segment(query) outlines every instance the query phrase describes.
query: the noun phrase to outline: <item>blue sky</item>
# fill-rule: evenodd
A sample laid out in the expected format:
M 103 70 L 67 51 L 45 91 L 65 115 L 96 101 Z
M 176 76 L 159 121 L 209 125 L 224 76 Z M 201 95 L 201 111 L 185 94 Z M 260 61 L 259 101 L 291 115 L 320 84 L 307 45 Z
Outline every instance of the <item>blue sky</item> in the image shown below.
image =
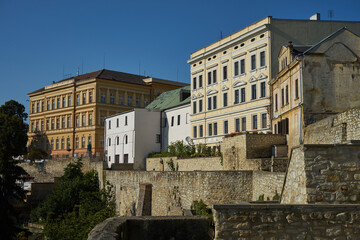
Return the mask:
M 320 12 L 322 20 L 329 20 L 328 13 L 330 9 L 334 12 L 333 20 L 360 21 L 360 0 L 336 1 L 331 0 L 323 1 L 261 1 L 221 0 L 214 0 L 148 1 L 142 0 L 122 1 L 104 0 L 100 1 L 90 0 L 85 1 L 75 0 L 0 0 L 0 105 L 9 100 L 14 99 L 25 105 L 28 112 L 28 98 L 26 94 L 63 78 L 63 73 L 75 75 L 79 69 L 81 74 L 104 68 L 119 71 L 156 77 L 189 83 L 189 66 L 187 62 L 191 53 L 219 39 L 221 33 L 226 36 L 242 28 L 267 16 L 276 18 L 307 19 L 316 12 Z

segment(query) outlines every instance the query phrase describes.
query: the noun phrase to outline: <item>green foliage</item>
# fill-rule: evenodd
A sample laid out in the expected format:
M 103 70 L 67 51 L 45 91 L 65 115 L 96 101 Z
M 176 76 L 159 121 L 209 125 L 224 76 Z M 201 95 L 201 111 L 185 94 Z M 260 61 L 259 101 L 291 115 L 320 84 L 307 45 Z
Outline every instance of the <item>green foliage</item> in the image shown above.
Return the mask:
M 16 237 L 17 232 L 21 231 L 15 225 L 13 221 L 15 214 L 14 208 L 10 202 L 16 200 L 23 201 L 25 194 L 24 190 L 16 183 L 24 181 L 30 177 L 17 163 L 13 158 L 26 153 L 27 133 L 27 124 L 24 122 L 28 116 L 25 112 L 25 107 L 21 104 L 13 100 L 10 100 L 0 107 L 0 194 L 0 225 L 3 229 L 0 233 L 0 239 L 11 239 Z
M 264 194 L 263 194 L 259 196 L 258 201 L 264 201 Z
M 169 168 L 171 171 L 175 171 L 176 170 L 174 164 L 173 160 L 171 158 L 168 162 L 167 160 L 167 164 Z
M 202 199 L 199 201 L 194 200 L 191 206 L 191 210 L 194 216 L 195 215 L 202 215 L 210 217 L 212 217 L 212 213 L 210 207 L 209 209 L 205 203 L 204 203 Z
M 46 151 L 41 148 L 35 146 L 30 148 L 28 154 L 27 153 L 26 158 L 30 160 L 30 162 L 35 162 L 33 161 L 38 160 L 46 158 L 48 154 L 47 153 Z
M 165 152 L 163 151 L 158 153 L 154 152 L 153 152 L 148 155 L 148 158 L 154 158 L 167 157 L 171 157 L 176 155 L 173 155 L 169 152 Z
M 273 196 L 272 200 L 277 201 L 281 200 L 280 199 L 280 196 L 277 191 L 275 191 L 275 195 Z
M 115 209 L 112 186 L 107 183 L 107 186 L 102 190 L 99 189 L 99 182 L 97 172 L 91 171 L 84 174 L 81 170 L 82 165 L 81 158 L 77 162 L 68 164 L 60 180 L 60 184 L 54 190 L 36 209 L 31 212 L 31 217 L 32 221 L 41 221 L 45 222 L 44 233 L 48 239 L 87 239 L 87 235 L 94 226 L 106 219 L 115 215 Z

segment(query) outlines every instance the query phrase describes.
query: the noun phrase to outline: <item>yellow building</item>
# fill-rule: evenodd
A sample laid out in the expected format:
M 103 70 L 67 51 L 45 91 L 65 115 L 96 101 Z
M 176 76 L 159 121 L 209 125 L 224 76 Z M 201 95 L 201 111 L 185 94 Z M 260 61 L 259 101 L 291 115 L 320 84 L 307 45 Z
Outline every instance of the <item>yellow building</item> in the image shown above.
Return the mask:
M 360 106 L 359 90 L 360 88 L 360 37 L 345 28 L 341 28 L 313 46 L 303 46 L 290 44 L 281 48 L 278 56 L 279 72 L 276 76 L 270 83 L 272 91 L 273 105 L 272 109 L 273 113 L 273 117 L 272 122 L 274 133 L 286 134 L 289 152 L 292 147 L 303 143 L 304 129 L 308 125 L 322 119 L 342 112 L 352 108 Z M 346 133 L 346 124 L 343 129 Z
M 217 145 L 226 134 L 239 131 L 252 131 L 271 132 L 270 115 L 270 95 L 269 81 L 278 71 L 278 65 L 277 56 L 281 47 L 290 40 L 297 44 L 312 44 L 331 34 L 333 30 L 346 25 L 356 33 L 360 33 L 360 22 L 354 22 L 275 19 L 271 17 L 267 17 L 245 28 L 191 54 L 188 62 L 191 66 L 191 86 L 192 92 L 191 111 L 192 138 L 195 143 L 205 143 L 211 145 Z
M 98 71 L 92 72 L 59 81 L 28 94 L 30 98 L 29 130 L 28 134 L 29 138 L 29 144 L 34 140 L 53 157 L 85 156 L 86 154 L 88 143 L 91 143 L 92 149 L 92 155 L 100 158 L 103 156 L 104 138 L 104 117 L 135 108 L 143 108 L 163 92 L 186 86 L 188 84 L 137 75 L 113 71 L 103 69 Z

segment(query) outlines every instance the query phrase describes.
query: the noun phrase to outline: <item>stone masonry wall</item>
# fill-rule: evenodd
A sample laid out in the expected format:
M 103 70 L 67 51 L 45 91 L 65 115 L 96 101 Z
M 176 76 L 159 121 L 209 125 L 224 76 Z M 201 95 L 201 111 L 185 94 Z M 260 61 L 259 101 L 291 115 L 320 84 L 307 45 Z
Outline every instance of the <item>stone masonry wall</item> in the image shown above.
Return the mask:
M 264 200 L 268 199 L 273 200 L 273 198 L 276 194 L 277 192 L 280 197 L 284 181 L 285 175 L 285 173 L 277 172 L 255 171 L 253 173 L 253 196 L 252 201 L 254 201 L 258 200 L 260 195 L 264 195 Z
M 116 208 L 121 216 L 129 216 L 137 214 L 135 212 L 140 183 L 148 183 L 152 184 L 152 216 L 182 215 L 184 210 L 189 210 L 193 201 L 202 199 L 206 204 L 211 205 L 217 203 L 235 203 L 241 201 L 250 201 L 253 197 L 252 189 L 253 179 L 253 175 L 252 171 L 203 171 L 181 172 L 161 172 L 153 171 L 149 172 L 143 171 L 115 171 L 105 170 L 103 180 L 109 181 L 115 188 Z
M 359 125 L 360 117 L 360 108 L 355 108 L 348 111 L 339 114 L 335 116 L 329 117 L 315 123 L 311 124 L 305 128 L 304 144 L 332 144 L 345 143 L 350 140 L 360 140 L 360 129 Z
M 259 239 L 282 239 L 286 240 L 301 239 L 316 239 L 320 240 L 331 239 L 359 239 L 360 233 L 360 205 L 329 205 L 331 204 L 317 205 L 312 204 L 304 205 L 262 204 L 246 204 L 242 205 L 214 205 L 215 236 L 215 240 Z
M 286 143 L 286 137 L 285 135 L 273 134 L 246 134 L 246 158 L 248 159 L 261 158 L 267 158 L 271 157 L 272 153 L 272 146 L 275 145 L 285 145 Z
M 146 158 L 146 171 L 171 171 L 168 162 L 172 160 L 177 171 L 218 171 L 223 170 L 223 166 L 222 166 L 220 161 L 220 157 L 197 158 L 177 159 L 177 157 L 166 157 L 162 158 Z
M 304 145 L 297 150 L 291 159 L 285 183 L 282 201 L 282 203 L 334 203 L 338 204 L 355 203 L 360 203 L 360 145 Z M 305 184 L 306 195 L 303 190 Z M 304 180 L 304 172 L 306 180 Z
M 60 177 L 64 174 L 64 169 L 70 162 L 74 162 L 79 158 L 68 158 L 66 159 L 58 159 L 48 160 L 42 163 L 22 163 L 18 164 L 31 176 L 34 177 L 34 182 L 54 182 L 54 177 Z M 102 171 L 103 162 L 99 161 L 92 161 L 88 158 L 83 158 L 83 166 L 82 171 L 87 172 L 93 169 L 97 170 L 98 172 Z

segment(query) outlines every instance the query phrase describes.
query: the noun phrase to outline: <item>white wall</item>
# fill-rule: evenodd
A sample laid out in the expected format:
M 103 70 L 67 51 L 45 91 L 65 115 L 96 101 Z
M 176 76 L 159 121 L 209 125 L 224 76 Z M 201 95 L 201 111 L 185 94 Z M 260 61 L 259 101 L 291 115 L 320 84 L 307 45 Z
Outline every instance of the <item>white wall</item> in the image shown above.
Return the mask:
M 191 136 L 190 112 L 190 104 L 186 104 L 181 106 L 169 109 L 164 111 L 164 115 L 165 121 L 165 126 L 163 126 L 163 149 L 166 150 L 168 145 L 179 140 L 187 143 L 185 139 L 186 137 Z M 180 124 L 178 124 L 178 116 L 180 116 Z M 172 126 L 172 118 L 174 121 Z

